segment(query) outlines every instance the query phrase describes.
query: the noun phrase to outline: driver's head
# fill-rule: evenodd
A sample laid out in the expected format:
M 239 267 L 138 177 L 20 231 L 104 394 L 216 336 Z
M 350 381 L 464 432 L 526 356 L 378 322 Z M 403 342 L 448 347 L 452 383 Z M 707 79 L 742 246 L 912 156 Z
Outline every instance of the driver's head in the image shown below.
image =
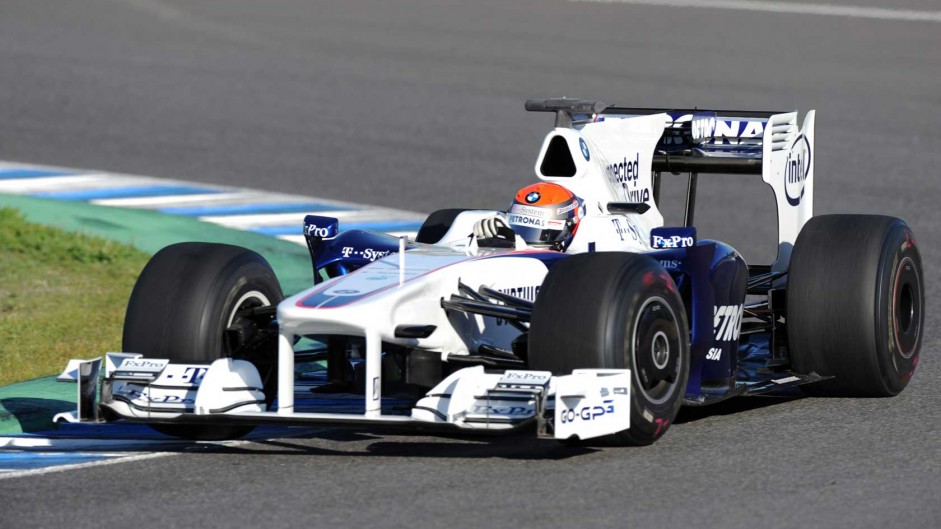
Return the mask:
M 508 211 L 508 220 L 511 228 L 531 246 L 548 248 L 556 250 L 564 250 L 570 242 L 584 213 L 581 200 L 565 187 L 552 183 L 540 182 L 523 188 L 517 193 Z

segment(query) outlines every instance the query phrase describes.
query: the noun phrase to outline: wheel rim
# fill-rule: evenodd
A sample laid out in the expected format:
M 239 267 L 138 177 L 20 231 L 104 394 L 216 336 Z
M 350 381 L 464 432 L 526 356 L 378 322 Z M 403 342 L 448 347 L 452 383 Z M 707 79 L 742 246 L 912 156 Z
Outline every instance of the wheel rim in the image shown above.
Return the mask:
M 913 261 L 910 257 L 905 257 L 899 263 L 896 273 L 893 296 L 892 315 L 896 346 L 903 358 L 910 359 L 915 352 L 920 332 L 921 311 L 922 302 L 921 297 L 920 278 Z
M 262 307 L 271 305 L 270 299 L 263 293 L 257 290 L 253 290 L 243 294 L 233 306 L 231 311 L 228 316 L 224 330 L 236 326 L 251 326 L 257 329 L 257 323 L 247 316 L 245 312 L 255 308 Z M 223 352 L 224 356 L 232 356 L 235 352 L 225 338 L 223 341 Z
M 253 290 L 242 295 L 237 302 L 233 305 L 233 309 L 227 319 L 226 328 L 231 327 L 235 322 L 239 312 L 254 308 L 271 305 L 269 298 L 259 291 Z
M 676 390 L 683 359 L 676 315 L 666 300 L 660 297 L 651 297 L 645 301 L 639 310 L 635 313 L 631 346 L 632 363 L 638 388 L 651 403 L 660 404 L 669 400 Z

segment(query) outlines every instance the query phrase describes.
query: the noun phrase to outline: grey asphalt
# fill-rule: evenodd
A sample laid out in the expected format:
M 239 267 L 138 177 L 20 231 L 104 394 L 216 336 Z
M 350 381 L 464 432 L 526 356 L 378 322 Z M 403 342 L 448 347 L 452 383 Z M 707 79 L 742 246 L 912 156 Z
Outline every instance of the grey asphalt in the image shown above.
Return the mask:
M 421 211 L 445 207 L 503 207 L 517 188 L 533 180 L 531 164 L 552 118 L 522 111 L 524 98 L 568 95 L 634 106 L 687 106 L 758 109 L 817 109 L 816 213 L 863 212 L 901 215 L 913 226 L 925 261 L 928 313 L 921 363 L 909 388 L 897 398 L 869 400 L 812 399 L 739 401 L 708 410 L 686 410 L 664 439 L 648 449 L 571 448 L 524 439 L 457 439 L 336 432 L 39 476 L 0 480 L 0 527 L 92 526 L 130 522 L 139 527 L 235 526 L 524 527 L 676 526 L 767 527 L 936 527 L 941 519 L 941 442 L 937 316 L 941 186 L 937 168 L 941 166 L 941 24 L 538 0 L 507 1 L 377 0 L 319 3 L 306 0 L 86 0 L 79 2 L 4 0 L 0 5 L 0 159 L 81 167 L 286 191 Z M 740 177 L 701 178 L 698 217 L 700 236 L 727 239 L 755 263 L 773 259 L 775 225 L 772 196 L 762 183 Z M 893 8 L 934 9 L 933 2 L 891 2 Z M 675 218 L 681 197 L 666 209 Z

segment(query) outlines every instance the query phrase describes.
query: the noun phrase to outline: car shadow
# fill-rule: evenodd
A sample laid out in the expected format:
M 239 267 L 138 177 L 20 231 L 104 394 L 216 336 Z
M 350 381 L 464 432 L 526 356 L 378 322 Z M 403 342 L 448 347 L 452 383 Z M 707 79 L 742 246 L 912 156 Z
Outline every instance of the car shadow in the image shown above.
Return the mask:
M 803 396 L 753 396 L 751 397 L 738 397 L 729 399 L 725 401 L 705 406 L 686 406 L 682 407 L 673 424 L 686 424 L 713 417 L 731 415 L 787 403 L 804 398 Z
M 220 446 L 215 453 L 254 455 L 302 455 L 356 457 L 400 457 L 441 459 L 454 458 L 497 458 L 517 460 L 561 460 L 597 452 L 597 448 L 537 438 L 534 432 L 524 432 L 505 435 L 447 435 L 435 434 L 432 440 L 420 433 L 404 433 L 398 430 L 387 431 L 376 429 L 367 432 L 335 429 L 299 436 L 295 438 L 261 439 L 252 439 L 250 443 Z M 331 443 L 335 448 L 327 447 L 322 443 L 317 443 L 317 439 Z M 362 447 L 352 446 L 361 442 Z
M 220 452 L 262 455 L 285 454 L 356 457 L 371 456 L 439 458 L 497 458 L 527 460 L 560 460 L 584 455 L 617 446 L 603 439 L 574 443 L 536 438 L 534 430 L 508 435 L 434 434 L 436 441 L 423 441 L 420 433 L 404 433 L 399 430 L 372 429 L 367 432 L 341 429 L 325 429 L 321 432 L 298 439 L 253 439 L 251 445 L 228 446 L 220 448 Z M 778 397 L 757 396 L 744 398 L 733 398 L 723 402 L 701 407 L 684 406 L 673 423 L 677 425 L 690 424 L 703 419 L 737 414 L 791 402 L 805 397 L 799 396 Z M 303 440 L 317 438 L 342 444 L 367 441 L 367 445 L 361 450 L 350 450 L 327 448 L 322 445 L 312 445 Z
M 0 399 L 0 435 L 8 434 L 40 432 L 56 428 L 51 418 L 58 413 L 73 411 L 76 403 L 62 400 L 35 398 L 16 397 Z
M 576 443 L 537 438 L 533 429 L 508 434 L 436 433 L 380 428 L 366 430 L 320 427 L 261 427 L 244 439 L 222 442 L 195 442 L 159 434 L 140 424 L 122 423 L 75 427 L 94 428 L 94 437 L 115 439 L 115 426 L 122 430 L 118 436 L 131 442 L 125 446 L 108 445 L 97 448 L 87 445 L 66 451 L 128 453 L 150 452 L 197 453 L 222 455 L 271 456 L 408 457 L 413 458 L 499 458 L 513 460 L 562 460 L 594 453 L 614 446 L 602 439 Z M 690 424 L 703 419 L 737 414 L 791 402 L 801 397 L 759 397 L 735 398 L 723 402 L 701 407 L 684 406 L 675 420 L 674 425 Z M 4 399 L 2 403 L 9 413 L 16 415 L 25 432 L 50 430 L 49 410 L 69 411 L 75 404 L 44 399 Z M 33 412 L 42 409 L 42 415 Z

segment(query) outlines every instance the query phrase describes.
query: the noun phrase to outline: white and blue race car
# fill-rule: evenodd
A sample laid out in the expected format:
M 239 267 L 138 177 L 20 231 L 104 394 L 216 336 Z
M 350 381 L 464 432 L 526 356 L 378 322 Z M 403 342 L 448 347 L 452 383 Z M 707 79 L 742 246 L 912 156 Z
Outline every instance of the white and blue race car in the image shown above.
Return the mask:
M 409 428 L 424 431 L 510 432 L 529 427 L 542 436 L 566 440 L 604 438 L 617 444 L 646 445 L 664 435 L 682 405 L 701 406 L 737 396 L 791 392 L 838 396 L 892 396 L 903 390 L 917 365 L 924 319 L 924 294 L 920 256 L 911 230 L 901 219 L 868 215 L 814 216 L 814 111 L 808 112 L 799 128 L 797 113 L 628 108 L 565 98 L 527 101 L 526 110 L 555 113 L 555 127 L 544 139 L 534 170 L 540 181 L 561 184 L 581 199 L 583 215 L 564 250 L 533 247 L 510 235 L 508 244 L 482 244 L 474 232 L 481 221 L 505 212 L 451 209 L 432 212 L 413 241 L 369 231 L 340 231 L 337 219 L 309 215 L 303 227 L 313 262 L 313 287 L 285 299 L 272 269 L 260 255 L 239 247 L 205 243 L 176 244 L 156 253 L 139 278 L 127 307 L 122 353 L 107 353 L 99 391 L 101 360 L 72 360 L 60 379 L 79 382 L 79 409 L 59 417 L 74 422 L 120 420 L 142 422 L 171 435 L 204 440 L 237 437 L 263 424 Z M 693 222 L 697 176 L 712 173 L 755 175 L 771 187 L 777 203 L 778 254 L 771 264 L 749 264 L 728 244 L 697 238 Z M 685 225 L 667 227 L 659 210 L 661 174 L 688 174 Z

